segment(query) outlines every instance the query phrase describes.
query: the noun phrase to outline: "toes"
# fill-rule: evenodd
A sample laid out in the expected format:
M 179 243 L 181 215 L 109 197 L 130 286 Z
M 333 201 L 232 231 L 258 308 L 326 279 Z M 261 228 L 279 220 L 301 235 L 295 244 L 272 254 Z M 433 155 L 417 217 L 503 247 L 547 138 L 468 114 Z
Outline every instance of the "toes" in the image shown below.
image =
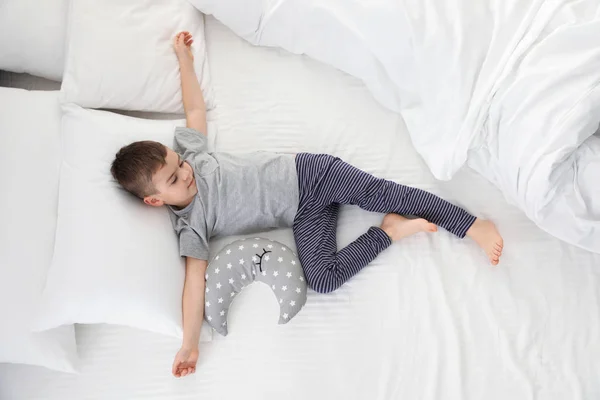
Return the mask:
M 487 252 L 487 255 L 492 265 L 497 265 L 499 261 L 499 254 L 494 251 L 492 252 Z

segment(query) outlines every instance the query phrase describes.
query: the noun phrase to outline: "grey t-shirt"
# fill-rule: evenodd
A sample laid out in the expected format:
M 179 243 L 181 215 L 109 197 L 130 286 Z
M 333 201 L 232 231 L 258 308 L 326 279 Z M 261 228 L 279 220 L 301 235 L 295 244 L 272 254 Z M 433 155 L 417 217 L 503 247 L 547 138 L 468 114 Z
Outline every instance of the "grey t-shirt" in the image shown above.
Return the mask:
M 294 155 L 263 152 L 259 152 L 236 155 L 225 153 L 207 153 L 207 137 L 193 129 L 177 127 L 175 133 L 174 146 L 173 150 L 193 167 L 198 193 L 190 204 L 183 209 L 179 210 L 169 206 L 172 224 L 179 236 L 180 255 L 207 260 L 209 255 L 208 242 L 211 237 L 250 233 L 276 227 L 291 227 L 298 208 L 299 198 L 298 181 Z

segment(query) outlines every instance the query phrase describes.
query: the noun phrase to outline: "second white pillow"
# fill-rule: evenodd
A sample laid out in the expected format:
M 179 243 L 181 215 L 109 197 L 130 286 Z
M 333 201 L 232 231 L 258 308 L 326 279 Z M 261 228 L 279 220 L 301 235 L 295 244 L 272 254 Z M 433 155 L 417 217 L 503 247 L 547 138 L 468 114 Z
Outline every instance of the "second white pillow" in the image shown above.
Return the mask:
M 167 209 L 150 207 L 120 188 L 110 175 L 110 166 L 119 148 L 134 141 L 153 140 L 171 146 L 175 127 L 184 124 L 183 120 L 171 121 L 145 120 L 102 111 L 84 109 L 74 105 L 64 105 L 62 121 L 62 156 L 59 196 L 59 208 L 53 261 L 48 274 L 35 329 L 44 330 L 67 324 L 78 323 L 90 324 L 101 323 L 123 325 L 178 337 L 182 336 L 181 317 L 181 300 L 185 272 L 183 261 L 179 256 L 177 236 L 172 228 Z M 201 340 L 210 340 L 212 336 L 209 330 L 204 329 Z

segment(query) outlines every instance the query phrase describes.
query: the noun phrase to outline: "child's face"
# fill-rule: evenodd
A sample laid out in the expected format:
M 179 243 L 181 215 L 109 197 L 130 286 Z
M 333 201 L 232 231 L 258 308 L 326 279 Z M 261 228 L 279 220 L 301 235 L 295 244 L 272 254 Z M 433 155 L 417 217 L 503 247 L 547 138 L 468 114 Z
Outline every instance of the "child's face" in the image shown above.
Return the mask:
M 186 162 L 180 159 L 179 155 L 172 150 L 167 148 L 166 164 L 161 167 L 152 177 L 152 182 L 158 193 L 143 198 L 145 203 L 154 206 L 169 205 L 182 208 L 190 204 L 197 192 L 193 170 L 191 166 Z

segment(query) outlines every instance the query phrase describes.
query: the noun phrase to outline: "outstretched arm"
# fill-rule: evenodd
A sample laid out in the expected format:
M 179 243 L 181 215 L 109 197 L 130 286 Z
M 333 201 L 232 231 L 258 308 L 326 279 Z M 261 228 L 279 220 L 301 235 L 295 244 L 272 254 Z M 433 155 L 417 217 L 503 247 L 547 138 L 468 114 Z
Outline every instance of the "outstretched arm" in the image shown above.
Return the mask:
M 207 261 L 186 257 L 186 270 L 185 281 L 182 299 L 183 315 L 183 341 L 182 346 L 175 358 L 172 368 L 172 372 L 174 376 L 179 377 L 194 373 L 199 354 L 198 349 L 200 334 L 204 314 L 205 284 L 205 276 L 207 265 Z
M 189 32 L 180 32 L 175 36 L 173 46 L 179 62 L 182 95 L 187 127 L 194 129 L 207 136 L 206 109 L 204 100 L 200 85 L 194 69 L 194 58 L 191 49 L 193 38 Z

